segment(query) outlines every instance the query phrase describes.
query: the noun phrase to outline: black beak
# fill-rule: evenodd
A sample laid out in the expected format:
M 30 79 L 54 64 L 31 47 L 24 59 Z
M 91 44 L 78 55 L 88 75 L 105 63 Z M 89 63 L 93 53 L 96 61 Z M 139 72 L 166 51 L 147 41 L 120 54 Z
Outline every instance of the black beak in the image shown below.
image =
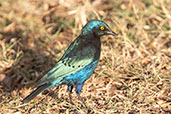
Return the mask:
M 109 35 L 118 36 L 118 34 L 112 31 L 106 31 L 106 34 Z

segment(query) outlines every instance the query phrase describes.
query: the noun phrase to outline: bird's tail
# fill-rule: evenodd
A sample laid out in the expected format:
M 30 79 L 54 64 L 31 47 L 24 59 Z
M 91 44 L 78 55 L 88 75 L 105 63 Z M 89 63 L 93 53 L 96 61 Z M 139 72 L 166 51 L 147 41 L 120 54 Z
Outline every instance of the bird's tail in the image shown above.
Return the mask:
M 26 103 L 33 99 L 35 97 L 42 92 L 49 88 L 50 88 L 51 84 L 47 84 L 47 83 L 39 87 L 30 94 L 25 98 L 21 101 L 24 103 Z

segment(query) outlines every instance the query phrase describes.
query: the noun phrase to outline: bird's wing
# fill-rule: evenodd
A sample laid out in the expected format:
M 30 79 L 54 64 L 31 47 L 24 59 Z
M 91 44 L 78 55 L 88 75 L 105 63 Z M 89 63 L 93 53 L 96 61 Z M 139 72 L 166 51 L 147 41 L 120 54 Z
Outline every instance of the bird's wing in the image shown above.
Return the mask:
M 71 44 L 70 46 L 63 56 L 49 72 L 41 79 L 37 82 L 33 88 L 44 84 L 50 82 L 52 82 L 59 79 L 60 78 L 65 77 L 67 75 L 77 72 L 82 69 L 87 65 L 93 62 L 97 50 L 96 49 L 93 45 L 90 45 L 84 46 L 84 48 L 78 46 L 74 47 L 75 46 Z

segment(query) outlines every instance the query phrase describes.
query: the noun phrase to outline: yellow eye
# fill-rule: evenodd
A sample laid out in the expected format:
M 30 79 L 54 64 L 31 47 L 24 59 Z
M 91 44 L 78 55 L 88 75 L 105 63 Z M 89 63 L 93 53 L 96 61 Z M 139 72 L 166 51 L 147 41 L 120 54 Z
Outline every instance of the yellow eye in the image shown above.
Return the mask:
M 103 32 L 104 29 L 103 25 L 102 27 L 101 25 L 100 30 L 102 30 Z

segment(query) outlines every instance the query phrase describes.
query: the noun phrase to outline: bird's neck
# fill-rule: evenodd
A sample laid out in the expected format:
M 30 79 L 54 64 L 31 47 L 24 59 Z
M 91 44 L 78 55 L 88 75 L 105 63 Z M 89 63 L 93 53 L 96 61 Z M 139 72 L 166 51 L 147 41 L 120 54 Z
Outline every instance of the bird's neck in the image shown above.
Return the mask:
M 88 34 L 86 35 L 82 35 L 78 36 L 82 38 L 80 38 L 81 40 L 81 45 L 86 46 L 86 45 L 90 45 L 90 44 L 94 46 L 96 48 L 96 52 L 95 59 L 99 60 L 101 49 L 101 42 L 100 37 L 97 36 L 93 34 Z
M 87 34 L 78 36 L 81 37 L 82 41 L 85 42 L 94 44 L 96 47 L 101 48 L 101 41 L 100 37 L 95 34 L 91 33 Z

